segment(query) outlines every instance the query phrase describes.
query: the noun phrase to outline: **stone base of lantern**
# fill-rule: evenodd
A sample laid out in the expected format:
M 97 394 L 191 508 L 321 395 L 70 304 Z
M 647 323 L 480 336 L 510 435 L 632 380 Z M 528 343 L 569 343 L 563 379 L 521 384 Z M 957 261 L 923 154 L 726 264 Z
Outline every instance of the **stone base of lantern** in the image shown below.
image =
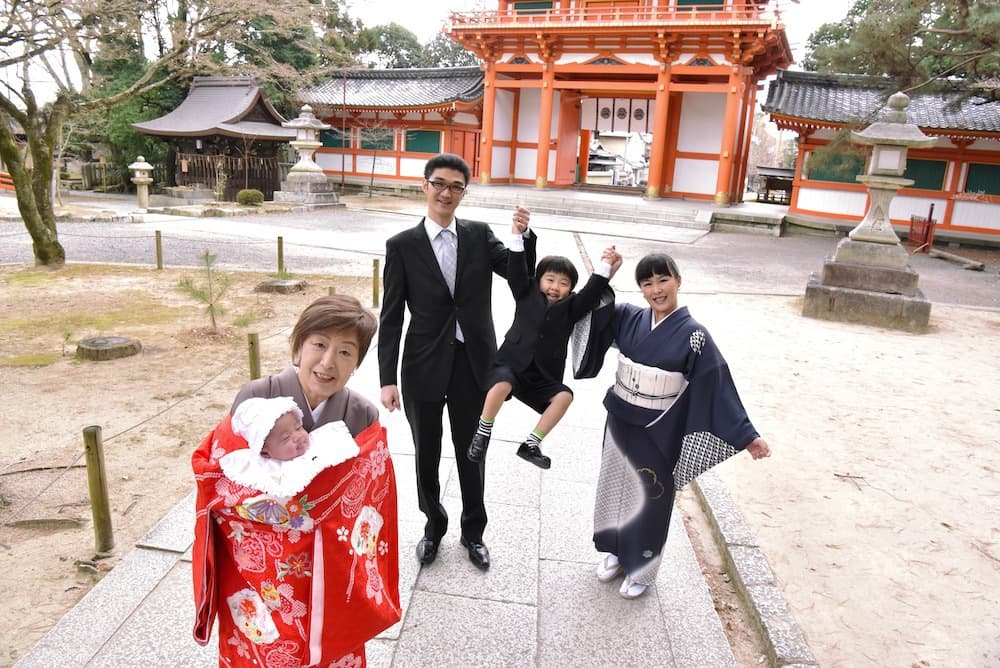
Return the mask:
M 291 172 L 287 180 L 281 182 L 281 190 L 274 192 L 273 202 L 294 203 L 310 206 L 344 206 L 339 200 L 339 194 L 334 191 L 335 186 L 327 178 L 325 174 L 312 172 L 297 173 Z
M 927 331 L 930 316 L 931 304 L 916 286 L 916 274 L 908 275 L 904 272 L 897 272 L 860 265 L 848 266 L 830 261 L 825 265 L 822 277 L 814 273 L 807 284 L 802 314 L 807 317 L 846 322 L 852 322 L 918 333 Z M 892 292 L 861 287 L 874 281 L 879 283 L 881 288 Z M 881 275 L 888 271 L 893 275 Z M 901 294 L 904 289 L 908 294 Z

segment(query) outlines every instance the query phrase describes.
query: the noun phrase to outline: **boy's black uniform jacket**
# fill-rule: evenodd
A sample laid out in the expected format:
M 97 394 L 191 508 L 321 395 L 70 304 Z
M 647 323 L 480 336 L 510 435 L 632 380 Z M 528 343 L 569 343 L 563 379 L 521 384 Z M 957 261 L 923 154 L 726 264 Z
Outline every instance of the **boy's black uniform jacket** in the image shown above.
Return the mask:
M 568 344 L 575 323 L 597 306 L 608 283 L 608 279 L 593 273 L 580 293 L 573 292 L 564 299 L 550 305 L 546 297 L 539 290 L 537 280 L 529 274 L 528 266 L 523 252 L 510 251 L 508 266 L 508 282 L 516 303 L 515 317 L 497 354 L 497 363 L 510 367 L 516 373 L 523 372 L 533 360 L 541 372 L 555 381 L 562 382 L 565 366 Z

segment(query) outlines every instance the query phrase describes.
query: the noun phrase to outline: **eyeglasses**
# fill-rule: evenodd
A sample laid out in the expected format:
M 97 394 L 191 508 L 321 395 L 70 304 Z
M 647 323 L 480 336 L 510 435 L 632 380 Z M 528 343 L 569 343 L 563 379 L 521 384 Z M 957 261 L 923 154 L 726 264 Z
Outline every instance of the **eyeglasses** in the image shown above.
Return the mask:
M 434 180 L 435 181 L 426 181 L 435 191 L 440 192 L 447 188 L 454 196 L 462 196 L 466 190 L 465 186 L 456 183 L 448 184 L 447 182 Z

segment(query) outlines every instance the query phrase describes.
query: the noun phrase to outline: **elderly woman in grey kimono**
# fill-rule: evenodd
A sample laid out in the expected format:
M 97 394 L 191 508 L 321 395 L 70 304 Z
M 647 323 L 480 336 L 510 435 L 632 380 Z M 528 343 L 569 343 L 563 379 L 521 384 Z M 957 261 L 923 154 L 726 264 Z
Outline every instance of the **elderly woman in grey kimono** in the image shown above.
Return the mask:
M 635 278 L 649 307 L 618 303 L 596 312 L 588 326 L 590 334 L 581 363 L 590 360 L 590 369 L 576 369 L 577 377 L 593 376 L 608 346 L 614 344 L 619 351 L 615 383 L 608 391 L 603 403 L 608 411 L 594 514 L 594 540 L 597 550 L 606 553 L 597 570 L 597 577 L 605 583 L 625 574 L 619 593 L 626 598 L 640 597 L 655 581 L 667 535 L 675 492 L 696 476 L 744 448 L 756 459 L 769 456 L 769 447 L 753 427 L 742 404 L 725 361 L 706 329 L 691 317 L 686 307 L 678 307 L 678 290 L 682 280 L 675 261 L 666 254 L 650 254 L 638 261 Z

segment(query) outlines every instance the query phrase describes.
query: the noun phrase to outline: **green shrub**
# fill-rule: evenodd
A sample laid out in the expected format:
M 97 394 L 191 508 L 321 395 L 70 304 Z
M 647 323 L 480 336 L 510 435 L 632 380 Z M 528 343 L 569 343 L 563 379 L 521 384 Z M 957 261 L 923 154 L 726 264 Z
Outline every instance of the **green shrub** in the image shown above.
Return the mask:
M 254 189 L 244 189 L 237 192 L 236 200 L 240 205 L 247 206 L 260 206 L 264 201 L 264 195 L 260 190 Z

